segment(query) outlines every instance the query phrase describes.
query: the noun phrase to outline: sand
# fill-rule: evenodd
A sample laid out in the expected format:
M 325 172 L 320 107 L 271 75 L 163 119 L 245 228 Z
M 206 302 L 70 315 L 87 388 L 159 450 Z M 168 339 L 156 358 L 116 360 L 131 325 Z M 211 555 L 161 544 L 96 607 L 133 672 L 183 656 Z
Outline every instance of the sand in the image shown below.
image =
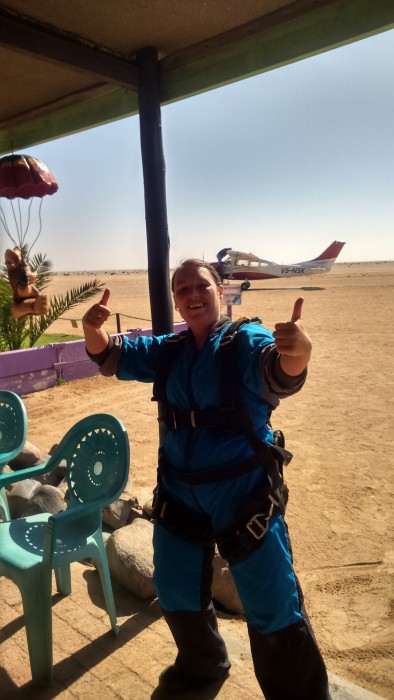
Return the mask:
M 392 475 L 394 438 L 393 423 L 394 263 L 336 264 L 330 274 L 310 278 L 253 282 L 251 290 L 243 294 L 241 306 L 233 307 L 233 317 L 259 315 L 268 327 L 290 318 L 294 300 L 301 295 L 305 298 L 303 318 L 315 344 L 307 383 L 301 393 L 282 402 L 273 417 L 274 428 L 282 428 L 294 457 L 286 472 L 290 495 L 287 517 L 293 544 L 295 565 L 304 590 L 308 610 L 329 671 L 389 699 L 394 699 L 394 684 L 392 603 L 394 562 L 393 515 L 392 507 L 393 483 Z M 96 377 L 67 384 L 24 397 L 29 419 L 28 439 L 44 450 L 49 449 L 77 419 L 91 412 L 108 411 L 120 416 L 129 431 L 132 463 L 128 495 L 144 497 L 154 487 L 158 436 L 155 404 L 150 402 L 151 386 Z M 147 272 L 112 273 L 105 271 L 93 274 L 111 289 L 109 332 L 116 332 L 116 313 L 120 314 L 121 329 L 150 327 L 150 315 Z M 83 307 L 76 307 L 52 326 L 50 331 L 79 334 Z M 93 273 L 55 275 L 50 292 L 59 294 L 90 279 Z M 77 319 L 78 328 L 72 327 L 70 319 Z

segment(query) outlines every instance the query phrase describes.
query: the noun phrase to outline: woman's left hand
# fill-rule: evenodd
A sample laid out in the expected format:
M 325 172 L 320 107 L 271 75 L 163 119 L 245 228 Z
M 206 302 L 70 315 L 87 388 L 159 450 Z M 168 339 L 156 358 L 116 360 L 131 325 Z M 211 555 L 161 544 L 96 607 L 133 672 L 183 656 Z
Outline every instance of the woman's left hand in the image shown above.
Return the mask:
M 296 300 L 290 321 L 286 322 L 276 323 L 273 335 L 275 339 L 275 344 L 278 352 L 281 356 L 281 366 L 284 372 L 292 376 L 296 376 L 304 370 L 308 363 L 311 355 L 312 345 L 311 339 L 307 331 L 301 318 L 301 315 L 304 299 L 301 297 Z

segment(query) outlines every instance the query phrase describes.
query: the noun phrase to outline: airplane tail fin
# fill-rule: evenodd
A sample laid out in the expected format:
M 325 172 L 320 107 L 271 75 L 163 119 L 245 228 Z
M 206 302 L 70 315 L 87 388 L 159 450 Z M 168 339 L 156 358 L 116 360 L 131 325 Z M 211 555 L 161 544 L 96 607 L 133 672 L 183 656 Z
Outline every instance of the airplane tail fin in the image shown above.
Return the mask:
M 317 262 L 322 261 L 331 262 L 332 265 L 344 246 L 345 242 L 335 241 L 318 256 L 311 262 Z

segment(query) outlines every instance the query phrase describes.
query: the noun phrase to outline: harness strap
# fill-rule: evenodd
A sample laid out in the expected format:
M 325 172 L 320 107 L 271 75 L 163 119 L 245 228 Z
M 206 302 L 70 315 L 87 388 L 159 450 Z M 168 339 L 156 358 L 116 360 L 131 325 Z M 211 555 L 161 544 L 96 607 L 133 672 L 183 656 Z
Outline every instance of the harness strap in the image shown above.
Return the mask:
M 169 495 L 161 489 L 157 489 L 154 495 L 152 507 L 152 519 L 156 520 L 161 523 L 164 527 L 178 536 L 190 541 L 213 545 L 215 539 L 210 518 L 207 514 L 199 513 L 186 506 Z
M 266 489 L 258 492 L 258 504 L 255 497 L 253 504 L 248 504 L 248 508 L 242 519 L 239 515 L 236 527 L 229 530 L 219 535 L 216 540 L 220 555 L 231 563 L 235 563 L 245 558 L 260 546 L 269 526 L 269 522 L 273 515 L 277 513 L 283 514 L 281 510 L 273 503 L 270 490 Z
M 159 475 L 167 476 L 190 485 L 202 485 L 226 480 L 238 477 L 251 472 L 257 469 L 261 469 L 261 462 L 256 455 L 213 469 L 193 472 L 185 471 L 180 471 L 172 469 L 167 465 L 163 454 L 159 454 L 159 464 L 158 469 Z
M 242 407 L 238 410 L 231 408 L 221 408 L 223 407 L 201 410 L 181 411 L 167 403 L 164 408 L 163 413 L 158 420 L 161 426 L 170 430 L 186 428 L 208 427 L 211 428 L 223 428 L 232 430 L 243 431 L 248 421 L 248 414 L 246 408 Z
M 187 335 L 189 331 L 181 331 L 180 333 L 168 335 L 163 343 L 162 350 L 161 363 L 154 382 L 152 400 L 160 402 L 166 402 L 166 386 L 169 374 L 172 367 Z M 245 317 L 229 324 L 224 332 L 220 341 L 220 347 L 225 348 L 232 345 L 232 342 L 236 336 L 240 327 L 246 323 L 255 322 L 261 323 L 261 319 L 258 317 L 249 318 Z M 225 361 L 222 367 L 222 382 L 221 391 L 226 395 L 228 391 L 229 400 L 226 396 L 222 396 L 222 405 L 235 407 L 235 396 L 232 395 L 234 382 L 232 380 L 233 375 L 228 373 Z M 225 352 L 224 355 L 232 355 L 231 350 L 229 353 Z
M 288 464 L 292 458 L 292 454 L 284 449 L 284 442 L 279 439 L 277 445 L 267 445 L 257 433 L 252 419 L 246 408 L 241 406 L 240 397 L 240 383 L 238 379 L 236 349 L 235 339 L 241 326 L 252 321 L 261 321 L 256 318 L 245 318 L 228 325 L 220 341 L 221 365 L 221 407 L 197 411 L 180 411 L 166 402 L 166 385 L 170 371 L 182 346 L 187 332 L 172 335 L 167 338 L 164 344 L 162 361 L 153 388 L 153 399 L 161 403 L 159 422 L 161 426 L 171 430 L 175 429 L 205 427 L 241 431 L 246 435 L 255 453 L 252 457 L 208 471 L 191 472 L 180 472 L 172 470 L 160 458 L 158 472 L 192 485 L 212 483 L 239 476 L 260 467 L 265 469 L 270 486 L 269 491 L 270 507 L 276 508 L 277 512 L 284 513 L 288 497 L 288 490 L 283 479 L 283 466 Z M 257 513 L 260 525 L 265 521 L 268 511 L 264 508 L 264 515 Z M 249 534 L 244 533 L 243 539 L 253 536 L 248 530 Z
M 162 353 L 160 365 L 153 386 L 153 390 L 152 401 L 157 401 L 162 403 L 166 402 L 166 388 L 167 380 L 174 362 L 185 340 L 188 331 L 181 331 L 180 333 L 170 335 L 166 338 L 162 348 Z
M 236 515 L 236 523 L 234 527 L 220 534 L 215 534 L 212 527 L 211 519 L 206 513 L 199 513 L 187 507 L 163 491 L 156 491 L 153 502 L 152 519 L 156 520 L 169 531 L 184 539 L 207 546 L 212 546 L 216 542 L 220 555 L 231 564 L 235 563 L 245 558 L 260 547 L 269 526 L 269 522 L 273 515 L 281 512 L 272 501 L 269 489 L 262 489 L 244 504 Z

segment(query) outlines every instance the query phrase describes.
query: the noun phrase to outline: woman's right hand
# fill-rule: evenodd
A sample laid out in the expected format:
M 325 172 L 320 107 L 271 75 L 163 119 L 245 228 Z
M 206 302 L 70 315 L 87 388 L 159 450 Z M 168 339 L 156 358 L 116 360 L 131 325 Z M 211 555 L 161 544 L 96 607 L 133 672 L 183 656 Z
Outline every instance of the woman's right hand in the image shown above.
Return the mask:
M 110 289 L 106 288 L 103 294 L 101 301 L 91 306 L 84 315 L 82 319 L 83 330 L 100 329 L 108 319 L 111 313 L 110 309 L 107 306 L 110 294 Z

